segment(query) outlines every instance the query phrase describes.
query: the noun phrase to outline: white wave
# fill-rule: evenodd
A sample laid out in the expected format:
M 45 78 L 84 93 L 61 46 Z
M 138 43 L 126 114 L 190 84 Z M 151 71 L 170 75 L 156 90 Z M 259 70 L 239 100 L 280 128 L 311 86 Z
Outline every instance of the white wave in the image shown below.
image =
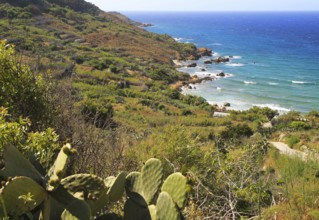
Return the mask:
M 294 84 L 315 84 L 311 82 L 301 81 L 290 81 Z
M 216 57 L 219 57 L 220 55 L 220 54 L 216 52 L 215 51 L 212 55 Z
M 236 59 L 241 59 L 243 57 L 239 56 L 234 56 L 231 58 Z
M 272 82 L 268 82 L 269 85 L 278 85 L 279 83 Z
M 228 63 L 225 65 L 235 67 L 239 67 L 246 66 L 244 64 L 240 63 Z
M 245 84 L 257 84 L 257 82 L 251 81 L 244 81 Z
M 219 46 L 222 46 L 222 44 L 220 43 L 213 43 L 209 45 Z
M 290 111 L 291 111 L 291 109 L 285 108 L 280 106 L 276 104 L 253 104 L 253 106 L 255 106 L 263 108 L 267 107 L 273 110 L 276 110 L 282 113 L 286 113 Z
M 182 38 L 174 38 L 175 41 L 180 42 L 184 39 Z
M 223 89 L 221 87 L 217 87 L 217 90 L 221 91 Z

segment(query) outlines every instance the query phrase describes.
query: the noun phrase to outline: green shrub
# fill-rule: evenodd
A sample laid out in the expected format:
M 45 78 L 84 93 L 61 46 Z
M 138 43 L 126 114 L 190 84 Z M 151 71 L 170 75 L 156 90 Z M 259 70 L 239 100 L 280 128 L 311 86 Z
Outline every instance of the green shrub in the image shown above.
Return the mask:
M 113 108 L 111 104 L 111 103 L 105 101 L 92 99 L 85 99 L 81 104 L 81 112 L 84 116 L 86 121 L 91 123 L 93 124 L 97 127 L 102 128 L 108 126 L 111 122 L 111 120 L 113 116 Z
M 24 119 L 20 118 L 15 122 L 9 114 L 6 108 L 0 107 L 0 151 L 2 152 L 3 146 L 8 145 L 12 145 L 17 147 L 21 151 L 29 158 L 35 157 L 41 164 L 44 168 L 48 168 L 51 162 L 55 152 L 59 147 L 58 140 L 58 136 L 53 129 L 49 128 L 41 132 L 29 132 L 31 123 L 29 119 Z
M 300 121 L 294 121 L 290 123 L 289 127 L 295 130 L 306 130 L 311 128 L 311 127 L 308 123 Z
M 295 147 L 293 146 L 300 142 L 300 139 L 298 137 L 291 135 L 293 136 L 288 137 L 287 140 L 289 147 Z
M 3 106 L 7 108 L 14 119 L 17 119 L 21 116 L 30 118 L 34 126 L 49 121 L 49 105 L 48 94 L 50 82 L 48 80 L 46 83 L 42 76 L 34 74 L 29 67 L 21 63 L 16 56 L 14 48 L 12 45 L 7 45 L 5 41 L 0 41 L 0 73 L 1 71 L 0 80 L 0 106 Z

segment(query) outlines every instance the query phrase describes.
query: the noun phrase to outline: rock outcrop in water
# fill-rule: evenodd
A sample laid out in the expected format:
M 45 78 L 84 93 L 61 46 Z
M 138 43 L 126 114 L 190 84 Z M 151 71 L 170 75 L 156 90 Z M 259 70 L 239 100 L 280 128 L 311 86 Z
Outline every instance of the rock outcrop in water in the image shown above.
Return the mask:
M 212 50 L 207 48 L 199 48 L 195 51 L 197 52 L 195 52 L 188 57 L 187 56 L 187 60 L 197 60 L 202 57 L 207 56 L 212 56 Z
M 229 62 L 229 58 L 222 57 L 218 57 L 218 58 L 212 60 L 213 62 L 218 63 Z

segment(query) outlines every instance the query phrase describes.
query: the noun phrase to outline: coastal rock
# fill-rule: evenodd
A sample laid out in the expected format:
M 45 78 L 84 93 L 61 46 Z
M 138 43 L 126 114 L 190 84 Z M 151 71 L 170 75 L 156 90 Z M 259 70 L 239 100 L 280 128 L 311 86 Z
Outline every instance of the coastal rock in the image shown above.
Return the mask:
M 197 63 L 192 63 L 188 65 L 186 66 L 188 67 L 196 67 L 197 65 Z
M 153 26 L 153 24 L 149 23 L 141 23 L 143 24 L 139 25 L 140 28 L 149 27 Z
M 204 72 L 207 70 L 203 68 L 200 70 Z
M 211 50 L 207 48 L 199 48 L 197 51 L 198 56 L 212 56 L 212 50 Z
M 227 102 L 222 105 L 225 107 L 230 107 L 231 105 L 231 104 Z
M 212 64 L 212 60 L 207 60 L 203 62 L 205 63 L 203 64 Z
M 192 85 L 191 87 L 189 84 L 188 89 L 192 89 Z
M 213 60 L 212 61 L 216 63 L 229 62 L 229 58 L 221 57 L 219 57 Z
M 223 77 L 225 77 L 225 73 L 223 72 L 219 72 L 221 73 L 217 73 L 216 76 Z
M 189 60 L 198 60 L 199 57 L 196 55 L 193 54 L 191 55 L 186 59 Z

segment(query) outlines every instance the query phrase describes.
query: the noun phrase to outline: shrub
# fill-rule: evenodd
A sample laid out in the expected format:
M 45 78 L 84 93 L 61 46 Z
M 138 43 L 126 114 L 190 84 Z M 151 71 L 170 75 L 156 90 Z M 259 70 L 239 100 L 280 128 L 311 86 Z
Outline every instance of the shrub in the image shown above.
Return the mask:
M 29 67 L 23 64 L 17 59 L 13 45 L 7 45 L 5 41 L 1 41 L 0 44 L 0 73 L 1 71 L 0 80 L 0 106 L 6 107 L 15 120 L 21 116 L 30 118 L 34 125 L 49 121 L 49 102 L 47 94 L 48 94 L 50 83 L 45 82 L 42 76 L 34 74 Z
M 89 99 L 85 99 L 82 103 L 81 112 L 84 116 L 86 121 L 91 123 L 100 128 L 106 127 L 107 125 L 111 123 L 111 120 L 113 116 L 113 108 L 112 106 L 109 102 L 105 102 L 100 100 Z
M 305 122 L 299 121 L 294 121 L 290 123 L 289 127 L 295 130 L 305 130 L 310 129 L 311 126 Z
M 240 124 L 236 125 L 228 125 L 225 130 L 223 130 L 220 134 L 220 136 L 223 140 L 228 141 L 226 140 L 233 141 L 239 139 L 243 137 L 249 137 L 254 134 L 253 133 L 252 129 L 246 124 Z
M 289 148 L 290 147 L 294 147 L 298 142 L 299 144 L 300 139 L 298 137 L 294 136 L 290 136 L 287 140 Z

